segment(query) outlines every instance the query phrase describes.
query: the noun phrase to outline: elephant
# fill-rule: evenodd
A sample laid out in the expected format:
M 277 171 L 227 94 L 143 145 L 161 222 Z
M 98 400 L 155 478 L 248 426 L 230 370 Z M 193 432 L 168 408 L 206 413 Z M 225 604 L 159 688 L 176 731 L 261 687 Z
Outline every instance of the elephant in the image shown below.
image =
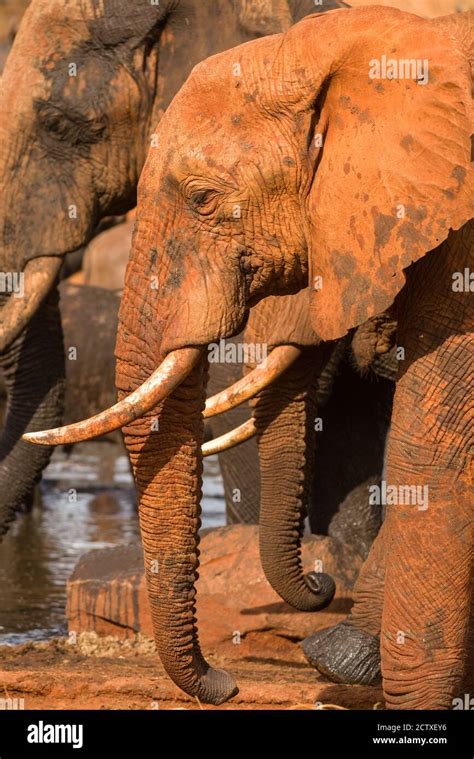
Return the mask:
M 318 378 L 315 401 L 319 423 L 312 419 L 308 433 L 311 437 L 316 459 L 309 472 L 307 487 L 307 513 L 311 533 L 328 534 L 355 547 L 365 558 L 380 525 L 380 509 L 371 508 L 361 486 L 368 481 L 372 484 L 381 480 L 386 436 L 388 432 L 397 366 L 393 351 L 384 355 L 361 355 L 360 349 L 355 353 L 353 346 L 362 339 L 359 334 L 368 330 L 366 324 L 357 330 L 350 345 L 345 340 L 333 351 L 332 358 Z M 242 522 L 257 523 L 259 519 L 260 489 L 259 460 L 254 438 L 236 448 L 220 451 L 219 456 L 224 482 L 228 523 Z M 274 299 L 269 316 L 270 322 L 260 326 L 262 310 L 250 316 L 251 328 L 233 340 L 245 344 L 252 343 L 256 329 L 265 330 L 259 341 L 265 346 L 289 344 L 278 338 L 278 323 L 275 317 L 280 299 Z M 248 406 L 242 405 L 209 420 L 213 436 L 222 436 L 249 419 L 252 412 Z M 211 363 L 207 395 L 213 395 L 240 379 L 239 366 Z M 273 443 L 275 456 L 287 460 L 286 444 L 291 448 L 292 442 L 277 434 Z M 270 499 L 277 502 L 276 482 L 269 476 Z M 293 324 L 296 320 L 294 310 L 286 314 Z M 274 393 L 280 393 L 279 383 L 275 382 Z
M 365 480 L 378 482 L 381 477 L 381 458 L 389 419 L 391 399 L 393 392 L 393 365 L 387 369 L 388 380 L 383 377 L 374 357 L 357 355 L 355 370 L 347 351 L 338 356 L 318 387 L 317 408 L 322 410 L 321 417 L 325 432 L 317 434 L 317 462 L 314 473 L 310 473 L 308 515 L 311 531 L 317 534 L 328 534 L 355 547 L 365 558 L 380 525 L 377 511 L 367 509 Z M 114 367 L 114 347 L 117 328 L 120 296 L 104 288 L 72 284 L 69 279 L 59 284 L 61 321 L 63 326 L 66 363 L 66 376 L 63 420 L 65 424 L 73 423 L 76 419 L 93 415 L 115 402 Z M 260 479 L 257 439 L 253 438 L 241 445 L 218 453 L 225 494 L 227 523 L 259 523 Z M 241 378 L 241 364 L 223 362 L 211 364 L 207 389 L 209 395 L 217 394 Z M 208 420 L 207 440 L 223 435 L 246 421 L 252 415 L 249 406 L 241 405 L 227 413 Z M 375 381 L 358 377 L 368 358 Z M 3 419 L 6 396 L 3 378 L 0 374 L 1 419 Z M 122 446 L 122 436 L 113 432 L 107 439 Z M 237 346 L 251 337 L 245 333 L 234 338 Z M 274 327 L 271 335 L 265 334 L 265 342 L 269 344 L 277 338 Z M 368 330 L 365 325 L 357 331 L 352 343 L 363 342 L 357 333 Z M 377 423 L 380 429 L 377 435 L 372 432 Z M 283 439 L 281 455 L 285 455 Z
M 50 457 L 51 449 L 29 451 L 20 440 L 23 431 L 61 423 L 65 372 L 57 283 L 63 261 L 83 251 L 103 218 L 125 214 L 136 204 L 137 181 L 149 146 L 158 136 L 153 130 L 171 100 L 195 64 L 212 54 L 267 34 L 283 32 L 294 21 L 315 10 L 313 0 L 218 0 L 212 4 L 191 0 L 162 0 L 157 4 L 144 0 L 69 0 L 32 0 L 24 15 L 3 71 L 0 108 L 8 117 L 3 126 L 0 154 L 0 182 L 4 199 L 1 212 L 0 365 L 3 370 L 9 398 L 9 410 L 0 445 L 0 537 L 5 533 L 17 510 L 31 499 L 31 493 Z M 324 7 L 337 7 L 329 0 Z
M 208 665 L 200 649 L 195 615 L 202 463 L 201 453 L 209 345 L 238 333 L 263 297 L 295 294 L 308 287 L 311 333 L 306 336 L 309 351 L 315 341 L 329 343 L 390 308 L 397 322 L 397 343 L 404 351 L 397 378 L 385 464 L 385 478 L 396 497 L 386 500 L 384 523 L 368 558 L 367 572 L 382 544 L 386 564 L 380 644 L 384 694 L 387 708 L 449 708 L 465 671 L 472 570 L 472 404 L 473 317 L 468 265 L 473 243 L 473 168 L 471 164 L 472 48 L 469 13 L 429 21 L 388 7 L 328 11 L 302 20 L 285 33 L 252 41 L 197 65 L 157 126 L 158 145 L 151 147 L 139 182 L 137 221 L 120 310 L 116 349 L 119 402 L 95 417 L 64 428 L 28 433 L 24 440 L 44 446 L 78 441 L 122 427 L 137 486 L 148 589 L 157 651 L 170 678 L 188 694 L 218 705 L 238 693 L 231 674 Z M 312 403 L 313 370 L 305 383 L 288 383 L 287 396 L 291 408 Z M 261 438 L 277 418 L 270 403 L 261 410 Z M 327 596 L 329 588 L 307 584 L 316 596 Z M 261 387 L 261 369 L 246 381 Z M 301 586 L 301 574 L 291 566 L 295 581 Z M 416 497 L 405 501 L 407 485 Z M 283 525 L 281 541 L 291 541 Z
M 377 377 L 376 383 L 363 379 L 357 381 L 359 369 L 368 366 L 375 372 L 380 372 L 362 334 L 374 335 L 373 330 L 365 324 L 355 334 L 351 344 L 362 344 L 355 358 L 358 369 L 350 367 L 339 349 L 327 370 L 319 379 L 316 403 L 318 409 L 322 407 L 323 432 L 316 444 L 318 462 L 308 484 L 308 516 L 312 532 L 332 535 L 343 542 L 351 544 L 365 556 L 379 528 L 378 511 L 366 513 L 366 504 L 360 497 L 358 488 L 369 476 L 378 482 L 381 472 L 380 460 L 388 424 L 393 382 Z M 71 284 L 64 280 L 59 284 L 61 321 L 63 326 L 66 363 L 64 423 L 69 424 L 80 418 L 91 416 L 115 402 L 114 367 L 114 347 L 120 300 L 119 294 L 100 287 Z M 219 462 L 223 479 L 228 523 L 255 523 L 259 522 L 260 482 L 258 447 L 255 439 L 250 439 L 240 446 L 219 453 Z M 263 308 L 255 309 L 251 317 L 251 327 L 235 338 L 236 346 L 256 339 L 256 330 L 266 330 L 262 340 L 268 345 L 285 343 L 287 331 L 278 338 L 279 324 L 276 316 L 280 300 L 269 298 Z M 208 391 L 210 395 L 220 392 L 240 379 L 241 363 L 216 362 L 210 364 Z M 206 439 L 219 437 L 248 419 L 252 409 L 242 405 L 224 414 L 208 419 Z M 299 328 L 297 322 L 303 317 L 290 305 L 290 313 L 285 321 L 294 320 L 294 331 Z M 286 457 L 285 440 L 281 437 L 278 455 Z M 382 417 L 380 434 L 374 434 L 373 428 L 378 417 Z M 122 445 L 121 435 L 114 433 L 107 438 Z M 340 473 L 341 460 L 348 463 L 347 472 Z M 352 409 L 354 396 L 357 400 L 357 413 Z M 341 514 L 337 508 L 345 500 L 344 510 Z M 378 413 L 381 405 L 386 414 Z
M 352 352 L 359 370 L 379 372 L 377 385 L 372 385 L 358 375 L 344 367 L 348 340 L 343 339 L 334 344 L 320 344 L 311 327 L 307 292 L 301 290 L 298 295 L 264 298 L 251 312 L 242 340 L 246 347 L 285 350 L 285 346 L 297 346 L 301 353 L 293 363 L 252 401 L 254 422 L 259 444 L 260 488 L 260 555 L 266 578 L 282 599 L 296 608 L 307 611 L 322 608 L 330 599 L 323 594 L 315 594 L 315 577 L 310 578 L 311 592 L 308 593 L 308 578 L 303 578 L 300 561 L 300 542 L 303 531 L 303 519 L 308 516 L 312 532 L 330 535 L 356 548 L 365 558 L 381 524 L 381 508 L 369 503 L 368 488 L 379 483 L 393 396 L 396 360 L 386 358 L 393 345 L 395 323 L 390 314 L 383 314 L 358 328 L 351 340 Z M 354 412 L 354 400 L 359 401 Z M 253 368 L 250 360 L 246 368 Z

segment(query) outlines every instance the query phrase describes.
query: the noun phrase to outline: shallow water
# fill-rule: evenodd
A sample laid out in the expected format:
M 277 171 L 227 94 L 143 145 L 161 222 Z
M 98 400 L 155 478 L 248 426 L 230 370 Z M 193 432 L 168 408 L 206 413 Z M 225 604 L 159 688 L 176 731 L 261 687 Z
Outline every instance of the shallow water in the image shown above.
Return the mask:
M 80 555 L 90 550 L 136 541 L 139 533 L 133 485 L 127 458 L 123 455 L 115 456 L 115 446 L 102 443 L 94 447 L 76 446 L 68 457 L 63 450 L 56 451 L 40 486 L 40 497 L 31 512 L 21 515 L 15 522 L 0 546 L 0 644 L 41 640 L 66 632 L 65 615 L 66 581 Z M 223 487 L 216 455 L 205 460 L 202 527 L 212 527 L 225 524 L 225 507 Z

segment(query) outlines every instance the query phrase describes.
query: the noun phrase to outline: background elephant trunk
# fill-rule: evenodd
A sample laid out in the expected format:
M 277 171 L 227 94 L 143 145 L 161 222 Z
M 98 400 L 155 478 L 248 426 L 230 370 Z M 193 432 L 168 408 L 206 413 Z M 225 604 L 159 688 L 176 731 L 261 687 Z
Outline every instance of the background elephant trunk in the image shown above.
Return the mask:
M 65 370 L 63 341 L 59 310 L 59 296 L 56 287 L 40 307 L 22 334 L 14 340 L 0 359 L 0 365 L 3 370 L 8 400 L 5 424 L 0 444 L 0 537 L 6 533 L 10 523 L 21 508 L 30 505 L 35 485 L 40 479 L 42 471 L 50 459 L 52 448 L 48 447 L 32 446 L 20 440 L 22 433 L 28 429 L 33 431 L 56 426 L 61 423 L 63 407 Z
M 202 702 L 219 704 L 238 692 L 234 682 L 226 672 L 212 669 L 202 656 L 199 645 L 195 617 L 195 585 L 199 561 L 198 538 L 201 508 L 202 459 L 200 452 L 203 436 L 202 414 L 208 358 L 202 360 L 172 395 L 157 408 L 125 428 L 125 442 L 129 452 L 139 494 L 139 513 L 145 565 L 155 641 L 162 663 L 171 679 L 189 695 L 198 697 Z M 130 365 L 119 361 L 117 380 L 120 389 L 131 380 L 123 374 L 130 371 Z M 132 383 L 140 384 L 141 377 Z
M 317 379 L 325 351 L 320 348 L 307 348 L 296 362 L 274 383 L 259 395 L 255 405 L 254 414 L 259 442 L 261 484 L 260 519 L 260 557 L 267 580 L 282 598 L 297 609 L 310 611 L 322 608 L 330 602 L 335 592 L 334 582 L 329 576 L 319 572 L 311 572 L 305 577 L 302 569 L 300 549 L 308 500 L 308 485 L 314 461 Z

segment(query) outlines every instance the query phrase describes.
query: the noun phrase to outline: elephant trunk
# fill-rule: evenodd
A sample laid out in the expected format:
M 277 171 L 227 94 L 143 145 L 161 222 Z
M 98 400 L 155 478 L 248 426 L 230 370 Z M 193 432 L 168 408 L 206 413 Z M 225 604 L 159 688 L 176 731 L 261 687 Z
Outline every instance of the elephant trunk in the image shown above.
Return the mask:
M 13 340 L 0 359 L 5 381 L 8 399 L 7 411 L 3 434 L 0 443 L 0 537 L 6 533 L 9 525 L 19 510 L 31 502 L 33 490 L 50 458 L 52 447 L 32 447 L 20 439 L 25 429 L 36 430 L 60 424 L 63 409 L 65 372 L 63 340 L 59 310 L 59 297 L 56 287 L 41 305 L 23 332 Z
M 228 673 L 209 667 L 200 651 L 195 614 L 197 572 L 199 561 L 200 504 L 202 479 L 202 457 L 200 451 L 203 439 L 202 413 L 208 360 L 203 357 L 179 387 L 161 404 L 127 426 L 124 432 L 139 495 L 139 511 L 149 598 L 156 646 L 166 672 L 182 690 L 206 703 L 220 704 L 238 692 L 234 682 Z M 121 392 L 137 381 L 130 379 L 131 365 L 119 360 L 117 367 L 117 383 Z M 142 366 L 135 371 L 140 374 Z
M 301 541 L 308 498 L 309 474 L 312 470 L 314 454 L 318 362 L 323 350 L 308 348 L 302 355 L 273 385 L 263 391 L 255 404 L 254 415 L 259 441 L 261 484 L 260 529 L 260 553 L 263 570 L 269 583 L 284 600 L 299 610 L 306 611 L 321 609 L 332 600 L 335 590 L 334 582 L 327 574 L 314 571 L 304 576 L 301 559 Z

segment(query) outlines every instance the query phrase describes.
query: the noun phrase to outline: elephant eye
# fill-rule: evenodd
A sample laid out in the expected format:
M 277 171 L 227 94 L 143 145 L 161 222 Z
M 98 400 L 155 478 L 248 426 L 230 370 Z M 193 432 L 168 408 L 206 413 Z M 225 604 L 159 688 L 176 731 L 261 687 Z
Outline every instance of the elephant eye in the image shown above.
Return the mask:
M 216 208 L 220 193 L 216 188 L 205 188 L 191 191 L 188 197 L 191 209 L 203 215 L 207 215 L 214 212 Z
M 104 116 L 97 119 L 92 119 L 76 112 L 68 112 L 64 109 L 54 105 L 46 101 L 38 100 L 35 103 L 38 118 L 45 133 L 54 137 L 58 140 L 64 140 L 73 145 L 88 144 L 92 144 L 97 142 L 102 138 L 106 125 L 106 120 Z

